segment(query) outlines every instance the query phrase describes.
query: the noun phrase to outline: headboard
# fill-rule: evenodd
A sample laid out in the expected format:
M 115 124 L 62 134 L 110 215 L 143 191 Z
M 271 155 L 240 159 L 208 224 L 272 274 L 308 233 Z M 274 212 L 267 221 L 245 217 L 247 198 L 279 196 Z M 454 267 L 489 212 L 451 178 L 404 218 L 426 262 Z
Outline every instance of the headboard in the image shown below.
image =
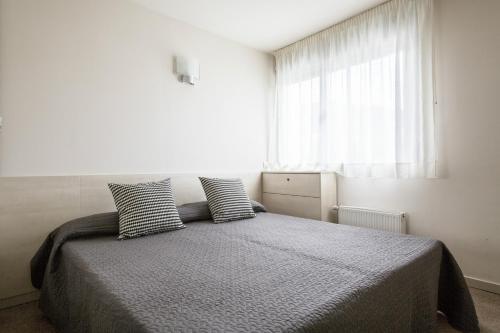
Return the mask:
M 49 232 L 66 221 L 79 217 L 97 213 L 116 210 L 112 196 L 107 186 L 108 182 L 125 183 L 133 183 L 160 180 L 170 176 L 177 205 L 206 199 L 197 176 L 229 178 L 241 178 L 251 199 L 261 201 L 261 172 L 252 173 L 230 173 L 166 174 L 121 175 L 50 176 L 46 177 L 0 177 L 0 308 L 16 304 L 36 297 L 30 282 L 29 261 Z

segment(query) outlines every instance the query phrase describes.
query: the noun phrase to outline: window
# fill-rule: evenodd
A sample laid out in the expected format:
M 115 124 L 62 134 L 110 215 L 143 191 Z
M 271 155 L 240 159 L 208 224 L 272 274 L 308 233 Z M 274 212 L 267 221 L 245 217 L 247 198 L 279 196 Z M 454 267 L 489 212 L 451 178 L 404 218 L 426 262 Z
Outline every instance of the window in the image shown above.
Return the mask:
M 334 170 L 347 176 L 386 177 L 435 177 L 434 127 L 431 26 L 420 24 L 431 21 L 432 0 L 399 0 L 386 3 L 332 28 L 276 52 L 276 106 L 272 113 L 270 125 L 267 169 Z

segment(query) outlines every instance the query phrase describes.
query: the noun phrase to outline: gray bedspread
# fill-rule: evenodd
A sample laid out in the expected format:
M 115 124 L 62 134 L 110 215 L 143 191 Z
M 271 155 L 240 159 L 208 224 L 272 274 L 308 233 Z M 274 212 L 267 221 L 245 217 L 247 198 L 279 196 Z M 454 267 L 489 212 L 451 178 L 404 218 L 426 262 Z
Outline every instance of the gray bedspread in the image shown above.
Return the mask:
M 453 326 L 465 332 L 479 332 L 475 309 L 458 265 L 442 243 L 430 239 L 394 234 L 266 213 L 258 213 L 256 218 L 220 224 L 204 221 L 191 223 L 181 230 L 123 241 L 116 240 L 116 236 L 89 232 L 78 238 L 55 234 L 56 244 L 48 244 L 42 254 L 51 248 L 52 254 L 34 258 L 34 267 L 43 268 L 43 282 L 38 275 L 41 286 L 40 307 L 59 330 L 66 332 L 432 332 L 436 330 L 436 310 L 444 312 Z

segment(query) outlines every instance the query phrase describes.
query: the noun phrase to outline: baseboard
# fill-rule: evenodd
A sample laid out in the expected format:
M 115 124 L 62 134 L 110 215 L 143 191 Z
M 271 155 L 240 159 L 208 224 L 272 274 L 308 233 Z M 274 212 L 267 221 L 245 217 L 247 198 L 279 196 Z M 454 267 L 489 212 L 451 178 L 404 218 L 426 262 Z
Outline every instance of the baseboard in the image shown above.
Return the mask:
M 7 298 L 0 299 L 0 309 L 11 307 L 22 304 L 31 302 L 39 299 L 39 293 L 40 292 L 36 291 L 28 293 L 19 295 Z
M 500 284 L 494 282 L 466 276 L 465 278 L 468 285 L 470 287 L 498 294 L 500 294 Z

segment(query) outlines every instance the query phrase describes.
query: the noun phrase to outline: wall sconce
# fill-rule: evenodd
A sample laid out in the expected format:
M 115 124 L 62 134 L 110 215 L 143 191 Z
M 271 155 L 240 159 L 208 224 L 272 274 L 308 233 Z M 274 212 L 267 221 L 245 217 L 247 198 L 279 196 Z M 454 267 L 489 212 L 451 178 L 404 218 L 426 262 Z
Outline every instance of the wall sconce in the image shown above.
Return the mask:
M 175 59 L 175 71 L 178 76 L 179 81 L 190 84 L 190 85 L 194 85 L 197 80 L 201 77 L 199 76 L 200 68 L 198 60 L 194 58 L 190 57 L 177 56 Z

